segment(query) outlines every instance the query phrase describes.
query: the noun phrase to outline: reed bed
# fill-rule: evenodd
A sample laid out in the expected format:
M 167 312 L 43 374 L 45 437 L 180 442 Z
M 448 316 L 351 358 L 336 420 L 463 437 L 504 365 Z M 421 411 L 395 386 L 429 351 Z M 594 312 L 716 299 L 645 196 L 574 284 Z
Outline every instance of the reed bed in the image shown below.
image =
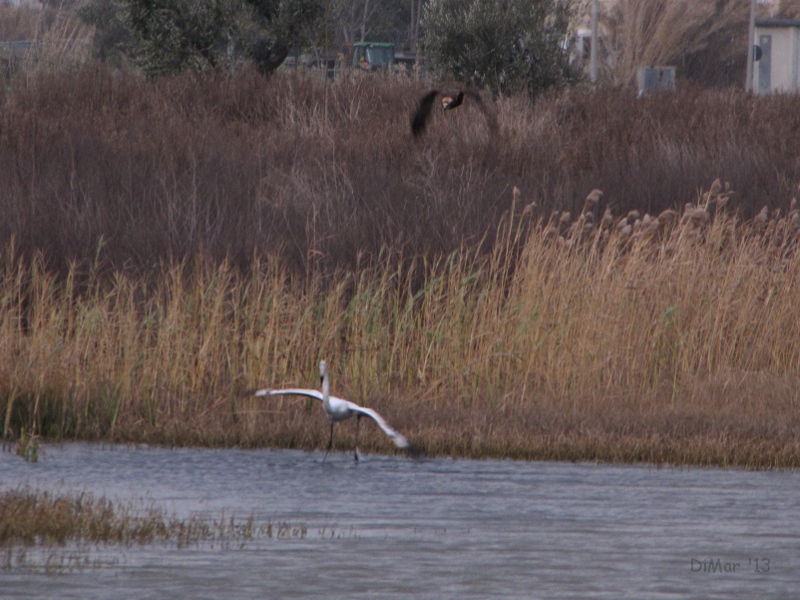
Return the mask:
M 86 493 L 54 493 L 23 487 L 0 491 L 0 569 L 9 570 L 43 568 L 48 571 L 59 571 L 103 565 L 116 559 L 102 556 L 93 559 L 87 551 L 98 546 L 172 545 L 178 548 L 201 547 L 241 548 L 247 543 L 263 539 L 307 539 L 308 527 L 303 524 L 291 524 L 287 522 L 258 522 L 253 515 L 246 518 L 222 515 L 213 518 L 196 512 L 185 518 L 170 514 L 154 504 L 141 506 L 133 502 L 115 503 L 105 498 Z M 318 532 L 320 539 L 352 534 L 323 526 Z
M 308 280 L 293 278 L 280 260 L 255 258 L 246 274 L 225 263 L 195 263 L 189 277 L 185 263 L 167 263 L 154 275 L 134 277 L 117 272 L 112 279 L 84 272 L 85 291 L 76 293 L 77 266 L 61 281 L 39 261 L 13 261 L 14 247 L 6 248 L 0 282 L 0 362 L 6 436 L 24 428 L 47 437 L 195 444 L 313 448 L 324 445 L 325 415 L 313 401 L 247 398 L 249 387 L 316 386 L 316 363 L 324 357 L 332 367 L 334 393 L 377 408 L 427 454 L 792 467 L 800 463 L 799 415 L 800 319 L 798 312 L 798 212 L 793 202 L 786 211 L 743 221 L 726 207 L 732 192 L 718 181 L 682 212 L 596 216 L 595 191 L 578 217 L 562 214 L 533 222 L 528 207 L 514 202 L 489 255 L 464 248 L 432 264 L 417 261 Z M 390 450 L 380 432 L 370 431 L 362 444 L 369 452 Z M 349 448 L 352 433 L 339 433 L 336 447 Z
M 154 505 L 142 509 L 130 504 L 116 504 L 104 498 L 97 498 L 90 494 L 57 494 L 25 488 L 5 490 L 0 494 L 0 547 L 19 545 L 62 545 L 68 542 L 102 543 L 123 545 L 174 542 L 180 547 L 208 541 L 220 541 L 253 538 L 259 530 L 252 518 L 238 522 L 234 519 L 209 520 L 196 515 L 186 519 L 170 516 Z
M 279 74 L 267 81 L 250 70 L 149 80 L 90 62 L 15 74 L 0 91 L 0 250 L 0 395 L 4 434 L 33 460 L 37 443 L 56 438 L 192 444 L 317 448 L 325 445 L 326 417 L 312 401 L 248 398 L 244 391 L 258 386 L 315 386 L 318 360 L 330 361 L 334 393 L 374 407 L 428 454 L 797 467 L 798 339 L 795 193 L 800 176 L 800 99 L 787 95 L 770 97 L 688 88 L 634 100 L 635 90 L 573 88 L 540 97 L 486 99 L 499 124 L 492 134 L 476 106 L 436 114 L 421 140 L 410 136 L 409 114 L 430 83 L 395 77 L 344 77 L 333 83 L 297 74 Z M 366 427 L 365 451 L 389 451 L 385 438 Z M 336 447 L 350 448 L 352 433 L 342 426 Z
M 497 131 L 492 135 L 480 110 L 468 102 L 458 111 L 436 112 L 424 137 L 412 138 L 408 118 L 420 96 L 435 84 L 404 78 L 346 76 L 332 83 L 295 73 L 279 74 L 267 81 L 246 68 L 232 76 L 219 73 L 150 80 L 133 73 L 92 63 L 18 73 L 0 92 L 0 215 L 0 247 L 15 239 L 17 251 L 29 261 L 39 252 L 48 270 L 64 278 L 72 262 L 140 275 L 170 260 L 192 262 L 199 254 L 249 272 L 254 256 L 279 258 L 292 274 L 331 273 L 414 258 L 441 259 L 465 247 L 490 252 L 516 186 L 525 204 L 536 201 L 535 218 L 546 218 L 554 210 L 579 213 L 588 191 L 599 187 L 617 215 L 636 209 L 656 214 L 694 200 L 717 176 L 737 191 L 731 202 L 743 218 L 753 218 L 765 204 L 772 210 L 786 206 L 800 180 L 800 98 L 785 95 L 763 98 L 732 91 L 705 91 L 682 85 L 678 94 L 660 94 L 636 100 L 636 91 L 623 88 L 589 90 L 576 88 L 546 95 L 533 102 L 523 96 L 484 99 L 497 118 Z

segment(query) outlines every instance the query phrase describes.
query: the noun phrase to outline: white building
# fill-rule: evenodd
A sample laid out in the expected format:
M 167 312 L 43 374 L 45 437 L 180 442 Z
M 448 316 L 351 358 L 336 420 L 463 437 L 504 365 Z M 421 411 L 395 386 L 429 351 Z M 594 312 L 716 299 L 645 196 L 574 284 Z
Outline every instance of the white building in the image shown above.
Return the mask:
M 765 94 L 777 92 L 800 92 L 800 20 L 778 19 L 762 19 L 755 21 L 755 50 L 753 74 L 753 91 L 758 94 Z

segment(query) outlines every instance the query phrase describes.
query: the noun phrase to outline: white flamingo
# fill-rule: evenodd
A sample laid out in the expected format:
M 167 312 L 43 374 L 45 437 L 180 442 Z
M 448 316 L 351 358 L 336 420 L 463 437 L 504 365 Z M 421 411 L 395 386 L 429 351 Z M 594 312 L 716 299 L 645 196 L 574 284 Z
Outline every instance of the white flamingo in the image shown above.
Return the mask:
M 390 427 L 386 421 L 374 410 L 360 406 L 350 401 L 330 395 L 330 385 L 327 368 L 327 363 L 323 359 L 320 363 L 320 375 L 322 391 L 311 389 L 263 389 L 256 391 L 254 395 L 260 397 L 280 395 L 293 395 L 310 397 L 322 401 L 324 409 L 330 420 L 330 438 L 325 457 L 332 448 L 333 440 L 333 427 L 336 422 L 346 420 L 355 415 L 356 419 L 356 431 L 354 457 L 357 463 L 359 459 L 358 450 L 358 439 L 360 419 L 364 416 L 372 418 L 378 425 L 394 442 L 397 447 L 404 449 L 408 449 L 410 445 L 405 437 Z

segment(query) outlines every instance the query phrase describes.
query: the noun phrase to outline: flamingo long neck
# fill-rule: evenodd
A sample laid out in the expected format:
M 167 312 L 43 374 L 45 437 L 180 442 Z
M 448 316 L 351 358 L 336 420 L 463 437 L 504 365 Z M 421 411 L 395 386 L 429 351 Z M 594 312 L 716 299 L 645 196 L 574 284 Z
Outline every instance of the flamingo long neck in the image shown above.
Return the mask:
M 330 402 L 330 383 L 326 367 L 321 372 L 322 386 L 323 402 L 323 406 L 326 411 L 330 411 L 331 407 Z

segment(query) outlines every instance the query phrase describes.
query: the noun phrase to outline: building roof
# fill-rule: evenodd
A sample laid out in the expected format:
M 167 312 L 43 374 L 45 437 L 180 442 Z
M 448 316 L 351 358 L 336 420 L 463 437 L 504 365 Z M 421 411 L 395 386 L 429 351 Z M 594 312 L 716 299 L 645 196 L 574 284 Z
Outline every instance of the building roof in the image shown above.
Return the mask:
M 766 28 L 789 28 L 793 27 L 800 28 L 800 20 L 796 19 L 779 19 L 772 18 L 768 19 L 755 19 L 755 27 Z

